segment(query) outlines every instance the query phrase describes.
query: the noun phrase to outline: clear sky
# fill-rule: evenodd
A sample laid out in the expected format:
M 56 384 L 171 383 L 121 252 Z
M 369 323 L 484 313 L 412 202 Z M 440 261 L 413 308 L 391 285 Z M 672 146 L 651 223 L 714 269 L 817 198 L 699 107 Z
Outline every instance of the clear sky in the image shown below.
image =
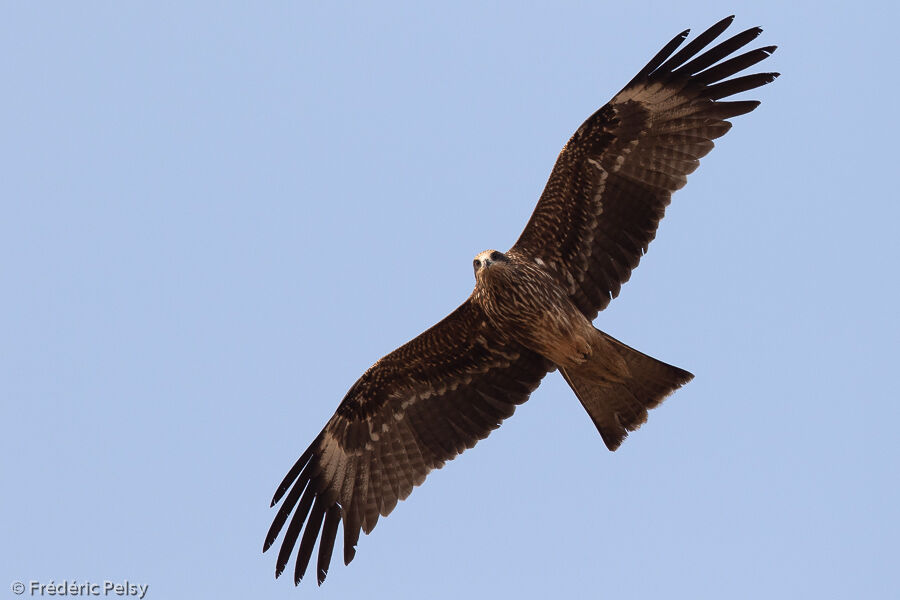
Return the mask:
M 1 405 L 0 598 L 12 597 L 11 582 L 114 581 L 150 585 L 147 598 L 616 598 L 889 598 L 900 589 L 899 397 L 895 382 L 900 351 L 896 163 L 898 159 L 896 3 L 674 2 L 599 2 L 390 4 L 256 3 L 6 2 L 0 22 L 0 395 Z M 275 486 L 327 420 L 350 385 L 372 362 L 451 312 L 473 289 L 472 256 L 485 248 L 508 249 L 529 217 L 560 147 L 585 117 L 607 101 L 669 39 L 687 26 L 697 32 L 734 11 L 733 32 L 759 24 L 766 30 L 756 44 L 780 46 L 760 69 L 781 71 L 782 78 L 748 96 L 764 102 L 722 139 L 675 198 L 647 257 L 596 325 L 618 339 L 697 375 L 615 453 L 609 453 L 575 397 L 556 373 L 490 438 L 437 472 L 361 542 L 350 568 L 336 561 L 323 588 L 273 579 L 275 553 L 260 554 Z

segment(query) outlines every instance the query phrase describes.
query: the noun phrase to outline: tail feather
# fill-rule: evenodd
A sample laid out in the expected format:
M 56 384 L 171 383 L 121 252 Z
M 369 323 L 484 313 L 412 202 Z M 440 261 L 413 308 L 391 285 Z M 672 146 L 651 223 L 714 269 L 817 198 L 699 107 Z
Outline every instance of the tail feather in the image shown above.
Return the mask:
M 579 399 L 591 418 L 608 448 L 613 451 L 618 448 L 630 431 L 638 429 L 647 419 L 649 410 L 656 407 L 670 394 L 693 378 L 691 373 L 648 356 L 624 344 L 602 332 L 598 331 L 606 343 L 598 344 L 606 352 L 615 352 L 627 364 L 627 376 L 613 378 L 619 381 L 597 376 L 597 361 L 609 362 L 609 357 L 598 357 L 582 365 L 560 369 L 562 374 Z

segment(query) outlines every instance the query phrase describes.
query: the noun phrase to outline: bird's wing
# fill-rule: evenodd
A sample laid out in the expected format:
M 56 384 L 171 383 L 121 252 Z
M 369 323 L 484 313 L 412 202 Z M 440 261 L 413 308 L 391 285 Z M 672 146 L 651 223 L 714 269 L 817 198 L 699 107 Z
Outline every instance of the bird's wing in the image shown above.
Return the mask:
M 733 36 L 700 55 L 701 50 L 721 34 L 734 18 L 724 19 L 675 52 L 687 36 L 688 30 L 675 37 L 606 105 L 587 119 L 562 149 L 533 215 L 511 251 L 533 259 L 540 259 L 551 268 L 584 314 L 591 320 L 616 296 L 654 237 L 672 193 L 685 185 L 687 175 L 698 167 L 700 159 L 713 148 L 713 140 L 725 134 L 732 126 L 726 119 L 747 113 L 758 107 L 759 101 L 720 101 L 726 97 L 770 83 L 778 73 L 762 73 L 726 79 L 768 57 L 776 46 L 762 47 L 722 61 L 756 38 L 762 29 L 753 28 Z
M 343 522 L 345 564 L 352 560 L 360 531 L 371 532 L 380 516 L 387 516 L 429 473 L 484 438 L 527 399 L 553 365 L 539 355 L 503 337 L 489 325 L 480 306 L 468 300 L 441 322 L 377 362 L 355 383 L 321 433 L 291 469 L 275 493 L 272 506 L 283 500 L 267 536 L 263 550 L 269 549 L 292 513 L 277 560 L 276 576 L 282 572 L 302 531 L 295 571 L 295 584 L 304 576 L 316 539 L 320 538 L 316 579 L 321 583 L 327 573 L 339 523 Z

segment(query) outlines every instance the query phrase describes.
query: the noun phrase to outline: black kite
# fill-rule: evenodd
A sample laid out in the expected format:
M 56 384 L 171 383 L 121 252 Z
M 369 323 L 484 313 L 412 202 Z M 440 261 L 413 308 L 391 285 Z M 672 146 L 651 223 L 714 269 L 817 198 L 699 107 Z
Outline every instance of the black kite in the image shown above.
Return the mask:
M 748 29 L 699 54 L 732 23 L 731 17 L 719 22 L 677 51 L 689 32 L 678 34 L 609 102 L 580 126 L 561 152 L 535 210 L 521 236 L 508 252 L 486 251 L 474 258 L 476 287 L 468 299 L 440 323 L 375 363 L 349 390 L 334 415 L 279 485 L 271 505 L 283 500 L 265 540 L 264 551 L 270 547 L 291 516 L 277 559 L 276 576 L 282 573 L 302 532 L 294 574 L 295 584 L 303 578 L 318 538 L 317 580 L 320 584 L 327 574 L 339 524 L 343 523 L 344 563 L 352 561 L 361 530 L 367 533 L 434 470 L 490 434 L 524 402 L 546 374 L 558 368 L 589 414 L 608 448 L 613 450 L 647 419 L 647 412 L 693 376 L 632 349 L 593 327 L 591 322 L 618 292 L 648 248 L 672 195 L 731 126 L 727 119 L 753 111 L 759 101 L 725 101 L 721 99 L 770 83 L 777 73 L 760 73 L 727 79 L 771 55 L 775 46 L 759 48 L 724 60 L 760 35 L 761 28 Z

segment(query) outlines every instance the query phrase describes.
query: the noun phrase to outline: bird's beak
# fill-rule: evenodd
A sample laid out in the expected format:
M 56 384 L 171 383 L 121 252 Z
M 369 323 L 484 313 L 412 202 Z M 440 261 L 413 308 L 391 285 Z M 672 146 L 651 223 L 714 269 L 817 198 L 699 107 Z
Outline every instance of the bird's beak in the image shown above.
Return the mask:
M 484 259 L 483 264 L 483 268 L 486 268 L 492 265 L 493 263 L 493 261 L 489 259 Z

